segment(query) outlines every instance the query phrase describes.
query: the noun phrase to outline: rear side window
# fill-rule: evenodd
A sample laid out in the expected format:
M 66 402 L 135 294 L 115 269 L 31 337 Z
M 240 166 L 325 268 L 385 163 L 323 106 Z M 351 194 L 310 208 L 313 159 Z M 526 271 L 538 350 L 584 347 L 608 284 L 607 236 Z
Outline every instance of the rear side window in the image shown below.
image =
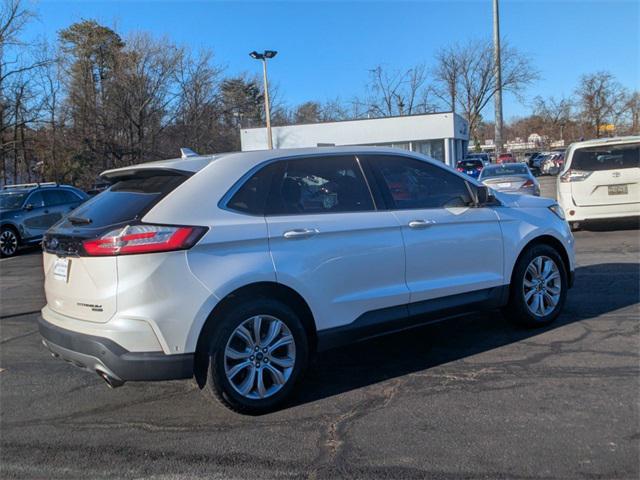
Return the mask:
M 465 181 L 458 176 L 442 168 L 419 160 L 406 157 L 382 156 L 371 156 L 369 161 L 374 167 L 378 181 L 386 195 L 391 208 L 398 209 L 427 209 L 460 207 L 469 205 L 471 198 Z
M 73 212 L 73 217 L 80 217 L 91 220 L 91 224 L 87 224 L 87 228 L 103 227 L 139 219 L 159 200 L 173 190 L 189 177 L 185 175 L 169 172 L 151 172 L 142 176 L 127 177 L 119 181 L 106 190 L 85 203 Z
M 354 156 L 330 156 L 294 159 L 286 161 L 283 169 L 279 175 L 275 177 L 270 190 L 266 213 L 270 215 L 293 214 L 311 214 L 352 212 L 374 210 L 373 201 L 363 176 Z
M 617 170 L 621 169 L 636 168 L 640 168 L 640 144 L 629 144 L 625 145 L 617 145 L 582 148 L 574 151 L 571 166 L 572 169 L 586 171 Z
M 265 205 L 272 181 L 274 177 L 274 173 L 281 170 L 283 166 L 281 161 L 264 167 L 251 176 L 238 190 L 232 197 L 227 204 L 227 208 L 252 215 L 263 215 L 265 211 Z

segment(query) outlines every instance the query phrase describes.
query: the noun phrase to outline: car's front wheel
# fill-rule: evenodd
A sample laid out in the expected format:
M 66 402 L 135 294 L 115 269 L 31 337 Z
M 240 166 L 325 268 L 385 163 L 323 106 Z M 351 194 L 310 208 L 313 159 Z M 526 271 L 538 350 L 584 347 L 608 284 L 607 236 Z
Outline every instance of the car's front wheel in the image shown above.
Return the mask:
M 0 231 L 0 255 L 3 257 L 10 257 L 16 254 L 19 244 L 19 238 L 16 232 L 11 228 L 7 227 L 3 227 Z
M 297 314 L 287 305 L 279 301 L 270 299 L 248 299 L 225 311 L 221 323 L 209 341 L 206 382 L 203 389 L 204 393 L 235 411 L 252 414 L 266 413 L 280 406 L 289 396 L 307 364 L 308 344 L 305 330 Z
M 548 245 L 536 245 L 525 252 L 518 260 L 514 268 L 510 290 L 509 302 L 504 311 L 507 317 L 516 323 L 529 327 L 545 326 L 555 320 L 562 310 L 565 302 L 568 285 L 568 277 L 564 263 L 558 252 L 552 247 Z

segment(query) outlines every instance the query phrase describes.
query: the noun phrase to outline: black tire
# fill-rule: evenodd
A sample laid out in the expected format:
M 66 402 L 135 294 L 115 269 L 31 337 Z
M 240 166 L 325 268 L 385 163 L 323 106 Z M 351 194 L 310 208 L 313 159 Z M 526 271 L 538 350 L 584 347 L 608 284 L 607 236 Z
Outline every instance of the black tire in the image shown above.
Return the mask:
M 0 229 L 0 256 L 4 258 L 14 256 L 17 252 L 20 245 L 20 237 L 18 233 L 11 227 L 5 226 Z
M 503 313 L 509 320 L 518 325 L 530 328 L 545 326 L 554 321 L 560 314 L 565 304 L 568 285 L 568 277 L 565 265 L 558 251 L 549 245 L 535 245 L 524 252 L 517 261 L 512 276 L 508 304 L 503 309 Z M 545 315 L 535 315 L 530 309 L 525 300 L 524 286 L 526 270 L 532 261 L 539 257 L 545 257 L 552 260 L 558 269 L 561 288 L 558 301 L 552 311 Z
M 200 348 L 206 349 L 197 361 L 195 374 L 196 380 L 205 396 L 234 411 L 245 414 L 257 415 L 267 413 L 277 409 L 288 399 L 306 368 L 309 354 L 309 349 L 307 335 L 302 323 L 295 311 L 283 302 L 268 298 L 245 298 L 235 302 L 221 312 L 220 317 L 211 320 L 218 323 Z M 225 349 L 231 336 L 238 326 L 252 317 L 260 315 L 274 317 L 284 323 L 293 337 L 295 346 L 295 362 L 287 381 L 277 392 L 265 398 L 257 399 L 248 398 L 237 391 L 232 385 L 225 371 Z

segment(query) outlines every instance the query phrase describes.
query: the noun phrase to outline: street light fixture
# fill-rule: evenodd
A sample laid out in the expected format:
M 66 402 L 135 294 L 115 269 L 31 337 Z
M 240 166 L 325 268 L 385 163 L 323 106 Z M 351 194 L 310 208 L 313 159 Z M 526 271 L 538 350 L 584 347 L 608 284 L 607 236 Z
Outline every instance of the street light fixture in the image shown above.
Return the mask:
M 269 149 L 273 148 L 271 124 L 270 113 L 270 108 L 268 87 L 267 68 L 267 59 L 271 59 L 275 57 L 278 51 L 266 50 L 262 53 L 253 50 L 249 55 L 254 59 L 262 61 L 263 67 L 264 94 L 265 96 L 265 106 L 267 130 L 267 140 Z

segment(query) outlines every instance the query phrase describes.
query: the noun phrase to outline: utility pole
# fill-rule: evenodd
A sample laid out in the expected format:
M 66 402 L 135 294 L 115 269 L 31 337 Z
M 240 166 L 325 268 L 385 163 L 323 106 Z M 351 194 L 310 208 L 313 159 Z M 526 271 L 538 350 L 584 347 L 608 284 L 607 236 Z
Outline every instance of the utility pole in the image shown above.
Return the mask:
M 267 59 L 271 59 L 275 57 L 277 53 L 276 51 L 267 50 L 261 53 L 254 51 L 249 54 L 254 59 L 262 61 L 263 69 L 264 92 L 265 106 L 267 137 L 268 149 L 273 149 L 272 131 L 271 127 L 270 108 L 267 72 Z
M 495 138 L 494 140 L 496 152 L 496 156 L 503 152 L 503 120 L 502 97 L 501 66 L 500 45 L 499 12 L 498 0 L 493 0 L 493 39 L 494 43 L 495 93 L 494 101 L 495 107 Z

